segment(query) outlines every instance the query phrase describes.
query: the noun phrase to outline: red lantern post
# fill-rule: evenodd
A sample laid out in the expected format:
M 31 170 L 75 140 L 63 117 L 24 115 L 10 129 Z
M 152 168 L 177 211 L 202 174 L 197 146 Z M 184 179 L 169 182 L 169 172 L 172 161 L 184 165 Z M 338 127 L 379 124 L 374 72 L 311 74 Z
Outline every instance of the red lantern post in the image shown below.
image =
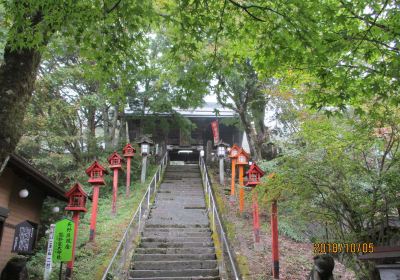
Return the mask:
M 230 194 L 232 199 L 233 198 L 235 194 L 235 185 L 236 169 L 235 171 L 236 166 L 236 162 L 239 150 L 240 150 L 240 147 L 235 144 L 230 148 L 229 152 L 229 156 L 231 159 L 231 194 Z
M 73 212 L 73 221 L 75 225 L 74 231 L 72 255 L 72 260 L 68 262 L 66 272 L 66 278 L 69 279 L 71 278 L 74 264 L 75 253 L 76 243 L 78 233 L 79 221 L 79 216 L 80 212 L 87 212 L 86 205 L 86 201 L 88 196 L 79 183 L 77 183 L 66 193 L 66 197 L 70 200 L 65 210 Z
M 244 177 L 243 179 L 244 173 L 244 166 L 248 164 L 248 159 L 249 161 L 250 155 L 242 148 L 241 148 L 238 154 L 237 159 L 237 163 L 235 164 L 239 165 L 239 187 L 240 185 L 239 194 L 239 209 L 240 213 L 242 213 L 244 209 Z
M 134 155 L 136 151 L 135 148 L 132 147 L 130 143 L 128 143 L 123 149 L 123 155 L 126 159 L 127 161 L 127 165 L 126 184 L 126 197 L 129 197 L 130 192 L 131 172 L 131 159 Z
M 96 228 L 97 214 L 98 205 L 99 191 L 100 185 L 105 185 L 104 176 L 104 174 L 108 174 L 108 173 L 105 168 L 100 165 L 96 160 L 85 172 L 89 177 L 88 183 L 89 182 L 93 187 L 92 211 L 91 215 L 90 230 L 89 241 L 94 241 Z
M 110 169 L 114 170 L 113 171 L 113 190 L 112 209 L 112 214 L 116 216 L 117 208 L 116 203 L 117 203 L 118 183 L 118 169 L 122 169 L 122 165 L 123 159 L 115 150 L 114 152 L 108 159 L 108 161 L 110 165 Z
M 255 239 L 255 242 L 258 243 L 260 242 L 260 232 L 259 215 L 259 211 L 257 193 L 254 189 L 253 194 L 253 202 L 252 206 L 253 210 L 253 227 Z M 247 182 L 246 186 L 249 186 L 255 188 L 260 182 L 260 178 L 265 174 L 254 162 L 250 167 L 250 168 L 246 173 L 248 179 Z

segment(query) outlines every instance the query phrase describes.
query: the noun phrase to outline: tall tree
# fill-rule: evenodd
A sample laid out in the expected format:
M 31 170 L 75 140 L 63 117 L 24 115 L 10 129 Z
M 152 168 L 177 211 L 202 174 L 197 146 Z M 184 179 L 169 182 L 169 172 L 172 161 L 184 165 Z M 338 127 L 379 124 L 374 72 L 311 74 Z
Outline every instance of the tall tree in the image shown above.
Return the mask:
M 251 153 L 255 160 L 259 160 L 263 158 L 263 144 L 269 142 L 270 138 L 269 132 L 264 122 L 265 118 L 265 113 L 267 102 L 267 95 L 263 88 L 263 82 L 259 80 L 258 76 L 249 59 L 242 61 L 238 61 L 223 67 L 217 75 L 217 83 L 215 87 L 215 91 L 217 95 L 218 102 L 224 106 L 231 109 L 237 113 L 246 133 Z
M 4 22 L 8 28 L 7 38 L 5 43 L 3 63 L 0 67 L 0 125 L 2 129 L 0 133 L 0 166 L 2 166 L 8 154 L 14 151 L 23 131 L 22 124 L 26 106 L 30 101 L 36 77 L 42 54 L 54 34 L 62 36 L 73 36 L 75 42 L 81 42 L 85 45 L 99 50 L 98 61 L 108 61 L 113 54 L 110 45 L 103 45 L 108 41 L 113 40 L 112 48 L 116 48 L 123 51 L 136 32 L 149 24 L 152 12 L 152 7 L 149 1 L 130 2 L 120 1 L 99 1 L 95 3 L 84 1 L 38 1 L 10 1 L 2 2 L 6 10 Z

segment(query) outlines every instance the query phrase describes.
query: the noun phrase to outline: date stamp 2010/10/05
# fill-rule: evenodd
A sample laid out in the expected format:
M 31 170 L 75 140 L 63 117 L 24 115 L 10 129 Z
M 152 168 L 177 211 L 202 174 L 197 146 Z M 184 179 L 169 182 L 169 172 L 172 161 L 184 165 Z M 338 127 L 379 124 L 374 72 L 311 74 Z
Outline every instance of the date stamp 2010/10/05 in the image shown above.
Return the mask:
M 374 252 L 374 244 L 372 243 L 313 243 L 313 250 L 314 254 L 336 253 L 370 253 Z

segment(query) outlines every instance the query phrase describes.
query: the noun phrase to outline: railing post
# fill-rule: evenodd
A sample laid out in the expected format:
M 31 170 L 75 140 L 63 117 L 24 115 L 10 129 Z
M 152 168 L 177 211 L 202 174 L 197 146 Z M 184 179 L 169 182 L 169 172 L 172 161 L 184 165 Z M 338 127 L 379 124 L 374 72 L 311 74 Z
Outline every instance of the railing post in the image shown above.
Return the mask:
M 224 251 L 224 232 L 225 231 L 221 230 L 220 237 L 221 251 L 222 265 L 223 269 L 225 264 L 224 256 L 225 252 Z M 223 270 L 225 270 L 224 268 Z
M 151 186 L 151 182 L 148 189 L 147 202 L 147 209 L 149 209 L 150 205 L 150 198 Z
M 215 232 L 215 205 L 213 202 L 212 209 L 212 231 Z
M 141 219 L 141 211 L 142 203 L 140 203 L 139 208 L 139 213 L 138 218 L 139 216 L 138 221 L 138 234 L 140 234 Z

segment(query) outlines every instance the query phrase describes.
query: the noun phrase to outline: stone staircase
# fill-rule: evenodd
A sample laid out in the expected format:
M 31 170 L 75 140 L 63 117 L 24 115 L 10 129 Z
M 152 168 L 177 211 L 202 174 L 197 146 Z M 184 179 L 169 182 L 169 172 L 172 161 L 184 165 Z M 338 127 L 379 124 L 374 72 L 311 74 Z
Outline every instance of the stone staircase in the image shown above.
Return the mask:
M 140 245 L 136 249 L 132 261 L 129 279 L 169 279 L 208 279 L 213 280 L 220 279 L 219 271 L 206 208 L 199 167 L 195 165 L 184 165 L 182 166 L 168 166 L 163 181 L 156 196 L 156 200 L 147 220 L 143 231 Z

